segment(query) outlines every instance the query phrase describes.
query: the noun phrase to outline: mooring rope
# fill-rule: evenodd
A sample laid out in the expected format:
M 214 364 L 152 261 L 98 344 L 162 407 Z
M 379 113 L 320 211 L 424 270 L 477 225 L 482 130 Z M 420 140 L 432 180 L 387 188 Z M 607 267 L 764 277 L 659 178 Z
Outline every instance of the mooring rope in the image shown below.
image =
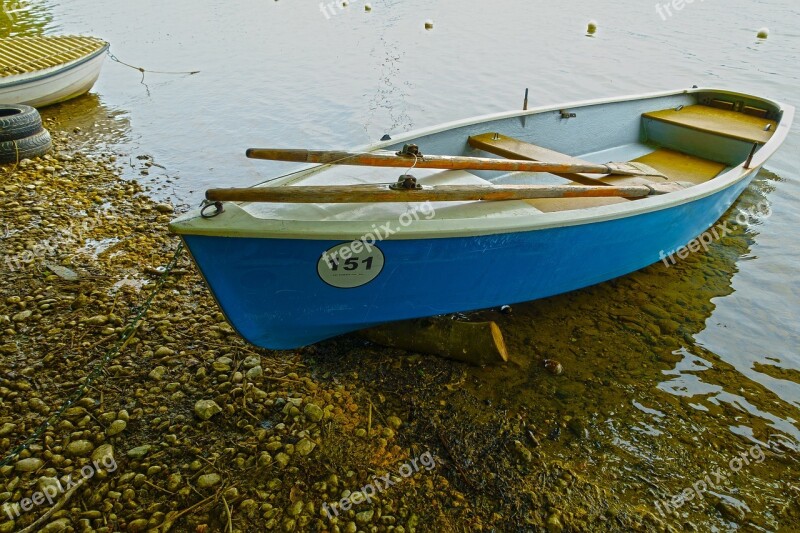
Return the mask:
M 28 449 L 31 444 L 38 440 L 47 428 L 61 420 L 63 413 L 83 396 L 86 390 L 105 368 L 111 360 L 117 356 L 129 343 L 137 329 L 141 320 L 150 308 L 153 300 L 164 284 L 168 276 L 175 266 L 184 249 L 182 241 L 178 246 L 173 256 L 148 297 L 140 306 L 132 308 L 136 315 L 128 324 L 121 334 L 115 346 L 108 350 L 104 356 L 86 377 L 81 385 L 70 395 L 59 409 L 48 417 L 29 437 L 15 448 L 0 461 L 0 468 L 7 465 L 24 450 Z
M 143 75 L 140 82 L 147 90 L 149 95 L 149 87 L 144 83 L 145 73 L 175 75 L 193 75 L 198 73 L 201 71 L 160 71 L 144 69 L 143 67 L 138 67 L 122 61 L 117 58 L 117 57 L 107 49 L 107 54 L 111 60 L 120 64 L 138 71 Z

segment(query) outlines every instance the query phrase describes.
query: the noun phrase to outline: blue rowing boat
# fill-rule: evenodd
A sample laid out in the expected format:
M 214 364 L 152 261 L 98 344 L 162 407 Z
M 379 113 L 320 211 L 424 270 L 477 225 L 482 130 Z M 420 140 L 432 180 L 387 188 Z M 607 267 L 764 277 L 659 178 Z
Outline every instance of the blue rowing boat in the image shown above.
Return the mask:
M 362 149 L 369 155 L 405 157 L 408 168 L 344 166 L 335 161 L 311 166 L 244 191 L 268 191 L 277 199 L 313 190 L 315 201 L 273 200 L 211 202 L 174 220 L 169 227 L 182 238 L 231 326 L 253 345 L 274 349 L 296 348 L 345 333 L 393 321 L 487 308 L 551 296 L 622 276 L 665 258 L 711 227 L 735 201 L 788 134 L 795 108 L 771 100 L 723 90 L 695 89 L 591 101 L 472 118 L 387 139 Z M 543 162 L 555 165 L 553 171 L 503 171 L 482 163 L 488 158 L 502 163 Z M 477 162 L 473 167 L 426 168 L 427 153 Z M 609 173 L 566 171 L 559 166 L 590 169 L 612 160 L 643 169 L 642 175 L 612 170 L 629 167 L 608 165 Z M 413 192 L 377 201 L 363 201 L 371 193 L 406 188 Z M 412 143 L 419 152 L 407 153 Z

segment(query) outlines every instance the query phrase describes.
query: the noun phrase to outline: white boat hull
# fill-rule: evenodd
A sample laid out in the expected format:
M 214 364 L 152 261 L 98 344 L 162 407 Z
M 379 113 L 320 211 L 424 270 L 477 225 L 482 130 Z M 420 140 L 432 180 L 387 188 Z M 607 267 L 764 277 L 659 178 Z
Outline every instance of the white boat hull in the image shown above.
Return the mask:
M 0 79 L 0 103 L 11 104 L 23 104 L 35 107 L 42 107 L 71 99 L 86 93 L 92 88 L 100 73 L 108 45 L 85 57 L 57 66 L 22 74 L 7 77 Z

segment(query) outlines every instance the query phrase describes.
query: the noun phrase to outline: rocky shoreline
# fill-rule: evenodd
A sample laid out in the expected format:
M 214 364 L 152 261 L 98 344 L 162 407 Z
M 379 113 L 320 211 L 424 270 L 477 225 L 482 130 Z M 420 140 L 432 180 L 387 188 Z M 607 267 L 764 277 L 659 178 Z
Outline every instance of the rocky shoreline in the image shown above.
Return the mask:
M 174 207 L 151 200 L 140 184 L 123 180 L 116 154 L 81 152 L 83 132 L 63 131 L 52 117 L 46 124 L 53 134 L 55 148 L 51 156 L 1 168 L 2 276 L 0 280 L 0 447 L 3 457 L 61 407 L 109 352 L 113 355 L 83 396 L 35 441 L 0 470 L 0 533 L 29 530 L 54 531 L 311 531 L 356 532 L 586 530 L 673 530 L 650 510 L 621 503 L 609 488 L 600 486 L 579 466 L 550 458 L 541 443 L 556 431 L 466 391 L 467 371 L 457 363 L 379 349 L 351 336 L 292 352 L 264 351 L 245 344 L 225 321 L 184 252 L 128 341 L 119 340 L 139 312 L 179 244 L 166 230 Z M 585 421 L 565 417 L 555 426 L 579 441 L 586 432 Z M 433 457 L 429 468 L 421 458 Z

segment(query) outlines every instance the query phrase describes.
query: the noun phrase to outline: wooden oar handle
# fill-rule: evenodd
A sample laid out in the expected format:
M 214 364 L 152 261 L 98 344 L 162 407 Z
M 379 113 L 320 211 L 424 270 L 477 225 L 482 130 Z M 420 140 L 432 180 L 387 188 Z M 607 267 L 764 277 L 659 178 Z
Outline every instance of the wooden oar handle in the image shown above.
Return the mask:
M 281 156 L 279 160 L 293 162 L 308 162 L 309 152 L 308 150 L 298 149 L 286 149 L 280 150 Z M 246 157 L 255 159 L 278 160 L 273 156 L 276 152 L 276 150 L 252 148 L 246 149 Z

